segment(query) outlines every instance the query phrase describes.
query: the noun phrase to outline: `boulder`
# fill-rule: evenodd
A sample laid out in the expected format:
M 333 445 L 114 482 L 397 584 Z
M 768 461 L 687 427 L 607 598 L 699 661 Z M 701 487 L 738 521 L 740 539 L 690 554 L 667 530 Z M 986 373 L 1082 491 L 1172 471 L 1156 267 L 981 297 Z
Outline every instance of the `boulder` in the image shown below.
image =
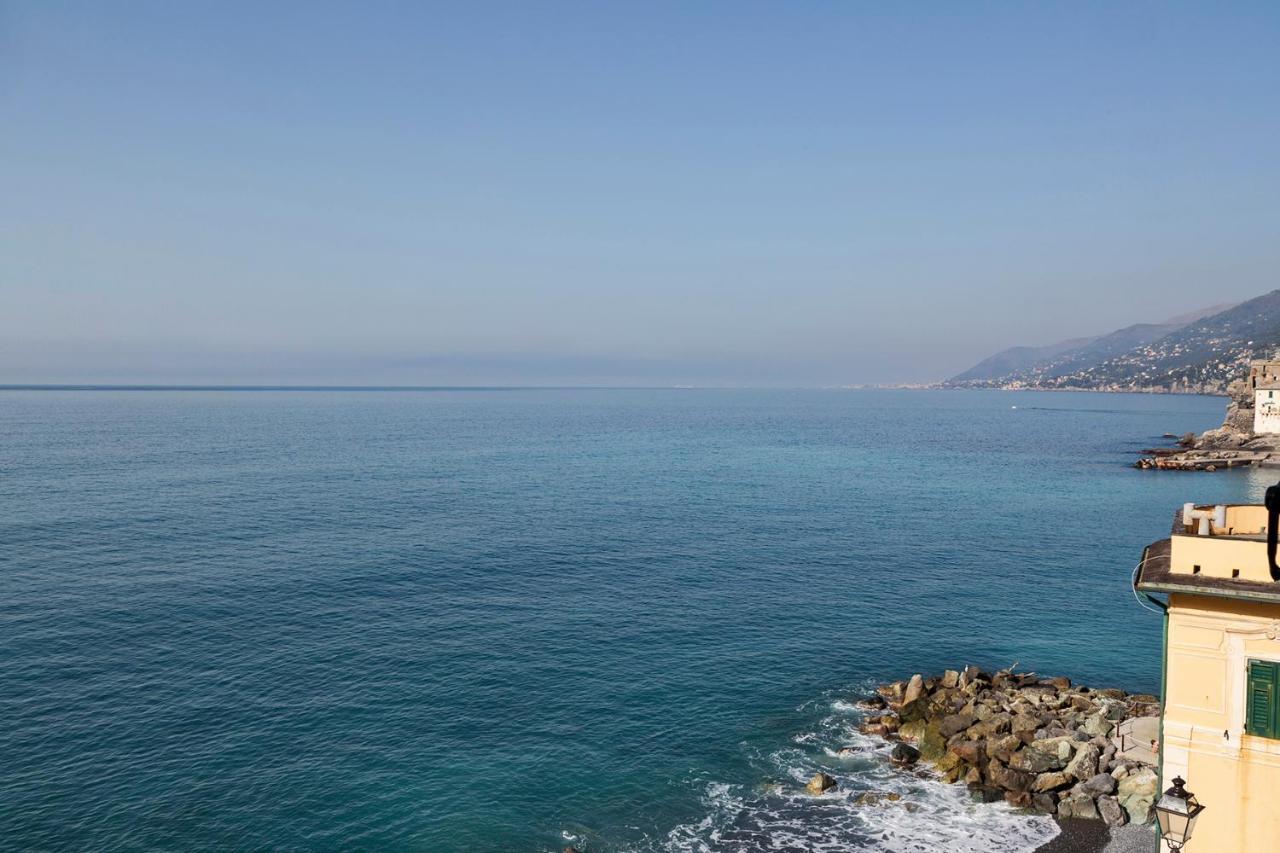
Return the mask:
M 977 719 L 971 714 L 961 713 L 946 716 L 941 721 L 939 725 L 939 730 L 944 738 L 949 738 L 966 730 L 976 723 Z
M 1109 795 L 1114 793 L 1117 789 L 1117 780 L 1108 773 L 1099 773 L 1081 783 L 1081 789 L 1085 792 L 1096 798 L 1101 795 Z
M 985 756 L 986 743 L 981 741 L 963 741 L 951 745 L 949 749 L 951 753 L 967 763 L 976 765 L 982 762 Z
M 1012 717 L 1008 713 L 1000 712 L 992 715 L 971 727 L 967 730 L 969 739 L 987 739 L 994 735 L 1009 732 L 1012 721 Z
M 862 697 L 855 703 L 856 707 L 863 710 L 869 710 L 873 711 L 882 710 L 887 707 L 887 702 L 884 697 L 877 695 Z
M 1031 789 L 1032 793 L 1038 793 L 1055 791 L 1066 787 L 1072 783 L 1072 779 L 1062 772 L 1050 772 L 1039 774 L 1033 783 Z
M 1013 753 L 1008 760 L 1008 766 L 1013 769 L 1025 771 L 1035 774 L 1039 774 L 1058 769 L 1063 766 L 1056 755 L 1034 749 L 1028 748 Z
M 1007 791 L 1024 792 L 1029 791 L 1035 778 L 1033 774 L 1015 769 L 1005 767 L 995 760 L 988 765 L 988 778 L 991 783 Z
M 1024 791 L 1020 792 L 1010 791 L 1006 791 L 1004 795 L 1004 799 L 1013 806 L 1019 808 L 1027 808 L 1031 806 L 1032 802 L 1032 797 L 1030 793 Z
M 1115 726 L 1102 714 L 1100 713 L 1088 717 L 1081 728 L 1081 730 L 1091 737 L 1107 737 Z
M 1098 760 L 1100 756 L 1100 750 L 1091 743 L 1082 743 L 1076 750 L 1075 755 L 1066 766 L 1065 771 L 1071 777 L 1079 781 L 1085 781 L 1098 774 Z
M 926 721 L 921 719 L 902 723 L 898 732 L 899 736 L 904 740 L 915 742 L 919 740 L 927 725 Z
M 974 766 L 968 769 L 965 773 L 963 780 L 967 785 L 972 786 L 982 785 L 983 780 L 983 776 L 981 771 L 978 767 Z
M 1020 734 L 1023 732 L 1033 732 L 1039 728 L 1040 723 L 1038 719 L 1028 714 L 1018 714 L 1011 719 L 1010 729 L 1013 734 Z
M 940 733 L 938 723 L 929 722 L 926 726 L 918 741 L 918 747 L 921 758 L 927 761 L 936 761 L 943 757 L 947 752 L 945 740 Z
M 838 783 L 834 778 L 824 772 L 817 772 L 811 779 L 806 786 L 806 790 L 811 794 L 816 795 L 820 795 L 836 788 Z
M 1057 764 L 1051 769 L 1063 769 L 1075 752 L 1074 741 L 1069 737 L 1059 737 L 1047 738 L 1035 741 L 1028 745 L 1028 749 L 1051 755 Z
M 1128 816 L 1116 797 L 1104 795 L 1097 798 L 1097 808 L 1103 821 L 1110 827 L 1116 827 L 1124 825 L 1128 820 Z
M 920 758 L 920 752 L 915 748 L 904 743 L 898 743 L 893 748 L 890 754 L 890 760 L 894 765 L 902 767 L 909 767 L 915 764 Z
M 1151 768 L 1145 767 L 1129 774 L 1118 782 L 1117 791 L 1117 798 L 1125 810 L 1131 822 L 1141 824 L 1148 823 L 1153 816 L 1152 809 L 1157 796 L 1158 782 L 1155 771 Z
M 1020 738 L 1014 735 L 1006 735 L 987 741 L 987 752 L 988 756 L 997 758 L 1003 761 L 1007 762 L 1013 753 L 1023 745 Z
M 923 677 L 919 674 L 915 674 L 908 681 L 903 695 L 902 702 L 904 706 L 909 704 L 921 698 L 924 694 L 924 686 Z
M 1059 803 L 1058 812 L 1059 817 L 1071 817 L 1098 820 L 1099 814 L 1095 802 L 1089 795 L 1080 793 L 1070 795 Z
M 1032 796 L 1032 807 L 1037 811 L 1050 815 L 1056 814 L 1058 805 L 1058 801 L 1056 797 L 1049 793 L 1039 793 Z
M 950 689 L 959 687 L 960 673 L 953 670 L 948 670 L 944 672 L 941 683 L 944 688 Z
M 1002 801 L 1005 793 L 1002 789 L 989 785 L 978 785 L 969 787 L 969 793 L 972 799 L 979 802 L 986 803 L 992 803 Z
M 930 711 L 930 704 L 927 698 L 920 697 L 913 700 L 902 703 L 899 708 L 898 715 L 902 723 L 913 722 L 926 719 L 929 715 Z

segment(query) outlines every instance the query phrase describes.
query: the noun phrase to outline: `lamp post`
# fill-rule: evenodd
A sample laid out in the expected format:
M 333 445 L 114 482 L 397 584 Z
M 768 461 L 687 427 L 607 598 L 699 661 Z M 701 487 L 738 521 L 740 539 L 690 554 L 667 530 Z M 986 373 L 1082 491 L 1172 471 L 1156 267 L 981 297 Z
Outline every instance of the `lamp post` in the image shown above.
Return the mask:
M 1162 837 L 1172 851 L 1181 851 L 1186 843 L 1190 840 L 1197 818 L 1205 807 L 1198 802 L 1193 793 L 1185 789 L 1185 780 L 1175 776 L 1172 786 L 1166 790 L 1155 807 Z

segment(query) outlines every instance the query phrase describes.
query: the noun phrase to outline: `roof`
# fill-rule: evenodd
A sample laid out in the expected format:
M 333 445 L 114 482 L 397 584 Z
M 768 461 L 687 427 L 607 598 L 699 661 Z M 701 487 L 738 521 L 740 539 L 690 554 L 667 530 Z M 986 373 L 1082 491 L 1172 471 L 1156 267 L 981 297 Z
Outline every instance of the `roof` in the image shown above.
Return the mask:
M 1135 575 L 1134 587 L 1140 591 L 1160 593 L 1179 593 L 1280 603 L 1280 583 L 1264 583 L 1234 579 L 1209 577 L 1204 575 L 1176 574 L 1171 571 L 1171 539 L 1164 539 L 1153 543 L 1144 550 L 1142 560 Z

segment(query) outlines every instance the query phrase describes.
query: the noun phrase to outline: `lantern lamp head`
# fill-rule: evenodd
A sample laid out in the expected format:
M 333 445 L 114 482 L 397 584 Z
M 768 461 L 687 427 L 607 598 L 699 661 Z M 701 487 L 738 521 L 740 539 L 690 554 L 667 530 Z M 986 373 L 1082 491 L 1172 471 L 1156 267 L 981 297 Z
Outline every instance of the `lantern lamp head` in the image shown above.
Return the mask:
M 1198 802 L 1194 794 L 1185 789 L 1185 780 L 1175 776 L 1172 786 L 1166 790 L 1155 807 L 1162 837 L 1172 850 L 1180 851 L 1192 835 L 1198 815 L 1206 808 Z

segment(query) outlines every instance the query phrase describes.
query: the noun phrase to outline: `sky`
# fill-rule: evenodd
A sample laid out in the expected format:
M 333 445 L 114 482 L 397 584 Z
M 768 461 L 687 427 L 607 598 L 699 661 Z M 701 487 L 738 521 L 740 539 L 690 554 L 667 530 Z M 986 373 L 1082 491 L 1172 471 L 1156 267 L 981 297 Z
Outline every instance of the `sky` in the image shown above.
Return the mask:
M 1280 286 L 1280 3 L 593 2 L 322 3 L 0 2 L 0 383 L 158 383 L 826 386 L 939 380 L 1008 345 L 1047 343 L 1245 299 Z

